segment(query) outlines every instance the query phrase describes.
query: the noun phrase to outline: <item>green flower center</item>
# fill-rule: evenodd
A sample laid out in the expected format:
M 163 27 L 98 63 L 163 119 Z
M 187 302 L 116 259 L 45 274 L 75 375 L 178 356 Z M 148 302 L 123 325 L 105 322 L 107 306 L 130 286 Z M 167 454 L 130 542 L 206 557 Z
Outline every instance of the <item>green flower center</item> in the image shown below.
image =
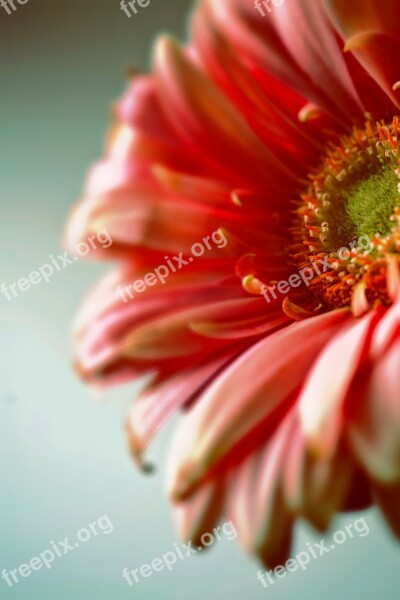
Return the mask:
M 380 172 L 372 175 L 364 181 L 350 189 L 347 194 L 346 211 L 349 218 L 354 225 L 355 229 L 354 234 L 358 237 L 366 235 L 372 236 L 377 234 L 384 236 L 389 234 L 393 224 L 390 220 L 399 199 L 399 193 L 397 189 L 399 181 L 394 169 L 390 166 L 385 166 Z
M 331 205 L 321 211 L 321 218 L 329 224 L 327 244 L 332 250 L 347 247 L 352 241 L 364 236 L 372 237 L 378 235 L 383 237 L 389 234 L 393 225 L 391 218 L 396 207 L 399 202 L 399 193 L 398 189 L 399 179 L 396 173 L 396 164 L 383 165 L 379 163 L 376 170 L 370 164 L 370 172 L 354 172 L 346 182 L 346 187 L 334 186 L 339 189 L 330 190 Z

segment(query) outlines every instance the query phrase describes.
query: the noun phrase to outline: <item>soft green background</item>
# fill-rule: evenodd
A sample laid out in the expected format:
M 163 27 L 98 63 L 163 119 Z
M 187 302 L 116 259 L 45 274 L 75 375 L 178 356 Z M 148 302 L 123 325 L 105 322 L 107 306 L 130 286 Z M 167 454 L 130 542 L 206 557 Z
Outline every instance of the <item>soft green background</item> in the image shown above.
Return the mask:
M 354 539 L 310 565 L 306 573 L 296 572 L 266 591 L 255 578 L 258 566 L 243 555 L 235 541 L 217 543 L 210 553 L 179 562 L 173 571 L 157 573 L 130 589 L 122 578 L 122 567 L 135 568 L 173 548 L 175 538 L 163 489 L 162 466 L 171 426 L 150 452 L 160 465 L 159 474 L 149 479 L 135 472 L 127 452 L 123 428 L 124 415 L 136 389 L 132 384 L 109 392 L 100 404 L 76 378 L 71 368 L 69 325 L 83 293 L 104 267 L 79 261 L 52 279 L 22 294 L 10 304 L 0 295 L 1 351 L 0 406 L 1 489 L 0 502 L 0 569 L 12 569 L 49 547 L 50 540 L 60 541 L 106 513 L 116 527 L 110 536 L 101 535 L 54 563 L 52 569 L 36 572 L 11 589 L 0 578 L 0 597 L 36 600 L 159 598 L 163 600 L 212 600 L 272 597 L 278 599 L 314 598 L 355 600 L 397 598 L 400 583 L 399 552 L 383 524 L 372 512 L 366 514 L 371 531 L 367 537 Z M 47 261 L 48 255 L 58 253 L 63 224 L 72 201 L 78 196 L 87 166 L 101 154 L 103 137 L 109 122 L 108 108 L 125 86 L 124 70 L 130 66 L 146 67 L 154 35 L 167 29 L 183 38 L 190 0 L 155 0 L 131 20 L 119 9 L 119 0 L 31 0 L 9 17 L 0 7 L 1 152 L 0 157 L 1 227 L 0 234 L 1 268 L 0 282 L 12 283 Z M 297 550 L 322 537 L 300 527 L 296 543 Z M 349 516 L 337 522 L 338 527 L 353 519 Z

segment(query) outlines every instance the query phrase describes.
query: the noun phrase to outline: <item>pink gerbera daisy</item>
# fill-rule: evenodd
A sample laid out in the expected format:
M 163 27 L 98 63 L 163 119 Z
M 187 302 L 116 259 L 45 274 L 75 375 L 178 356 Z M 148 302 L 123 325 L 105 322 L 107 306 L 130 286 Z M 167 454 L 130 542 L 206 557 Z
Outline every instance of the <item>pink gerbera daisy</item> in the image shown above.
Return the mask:
M 108 385 L 150 374 L 150 383 L 134 404 L 128 422 L 130 444 L 137 463 L 146 467 L 143 452 L 173 412 L 184 409 L 171 452 L 168 485 L 181 536 L 195 542 L 222 518 L 232 518 L 243 546 L 270 566 L 283 561 L 290 550 L 293 522 L 301 516 L 319 529 L 326 529 L 335 513 L 378 504 L 395 534 L 400 535 L 400 120 L 400 3 L 396 0 L 289 0 L 264 14 L 249 0 L 201 0 L 194 16 L 191 40 L 183 50 L 167 36 L 157 41 L 153 73 L 134 77 L 115 109 L 115 123 L 108 140 L 106 157 L 91 170 L 83 198 L 73 213 L 67 234 L 71 249 L 105 226 L 114 242 L 104 254 L 118 262 L 85 303 L 76 326 L 78 372 L 90 383 Z M 164 285 L 148 275 L 174 258 L 186 266 L 170 273 Z M 226 244 L 210 244 L 204 254 L 193 259 L 193 247 L 217 233 Z M 122 298 L 119 292 L 130 287 L 136 281 L 135 294 Z

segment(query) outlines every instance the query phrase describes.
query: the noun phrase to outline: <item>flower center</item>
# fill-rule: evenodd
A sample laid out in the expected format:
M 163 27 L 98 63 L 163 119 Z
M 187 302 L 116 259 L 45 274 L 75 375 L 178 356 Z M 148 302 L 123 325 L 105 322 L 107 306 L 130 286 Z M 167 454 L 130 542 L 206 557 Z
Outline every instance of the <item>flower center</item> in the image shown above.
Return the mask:
M 338 145 L 331 145 L 319 169 L 310 175 L 310 184 L 298 203 L 293 231 L 292 258 L 297 267 L 315 275 L 310 282 L 308 288 L 309 301 L 315 300 L 314 310 L 325 310 L 349 306 L 357 316 L 380 304 L 389 305 L 399 290 L 400 226 L 400 121 L 396 116 L 390 124 L 367 122 L 364 129 L 354 128 L 351 134 L 343 137 Z

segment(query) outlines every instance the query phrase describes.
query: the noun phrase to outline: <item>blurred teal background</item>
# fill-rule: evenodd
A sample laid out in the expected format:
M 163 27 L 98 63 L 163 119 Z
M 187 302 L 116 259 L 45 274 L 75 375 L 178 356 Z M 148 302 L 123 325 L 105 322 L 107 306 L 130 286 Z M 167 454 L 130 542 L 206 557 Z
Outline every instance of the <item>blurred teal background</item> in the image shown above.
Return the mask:
M 270 597 L 279 600 L 306 598 L 369 600 L 397 598 L 400 585 L 399 550 L 379 517 L 372 511 L 366 514 L 370 535 L 349 540 L 329 555 L 311 563 L 306 573 L 296 572 L 265 590 L 256 579 L 258 565 L 244 556 L 235 541 L 218 542 L 208 553 L 178 562 L 172 572 L 162 571 L 130 588 L 122 577 L 122 568 L 135 568 L 172 549 L 176 540 L 163 487 L 163 464 L 173 423 L 150 451 L 160 468 L 153 478 L 137 474 L 128 455 L 123 426 L 125 414 L 137 388 L 130 384 L 110 391 L 100 400 L 78 381 L 71 367 L 70 323 L 84 293 L 104 267 L 80 261 L 54 277 L 49 284 L 42 283 L 9 302 L 0 294 L 1 351 L 0 406 L 1 490 L 0 499 L 0 571 L 14 569 L 49 547 L 51 542 L 71 538 L 82 528 L 107 513 L 115 528 L 111 535 L 100 535 L 55 562 L 51 570 L 41 569 L 11 588 L 0 578 L 0 597 L 27 600 L 111 599 L 214 600 Z M 10 16 L 0 7 L 1 106 L 0 211 L 1 284 L 16 281 L 59 252 L 63 225 L 72 202 L 79 194 L 87 168 L 102 152 L 102 143 L 110 120 L 108 108 L 124 89 L 127 67 L 147 68 L 154 35 L 167 30 L 183 38 L 191 5 L 190 0 L 154 0 L 130 20 L 120 9 L 119 0 L 30 0 Z M 323 537 L 302 526 L 298 529 L 295 552 Z M 335 524 L 334 529 L 354 519 L 348 515 Z

